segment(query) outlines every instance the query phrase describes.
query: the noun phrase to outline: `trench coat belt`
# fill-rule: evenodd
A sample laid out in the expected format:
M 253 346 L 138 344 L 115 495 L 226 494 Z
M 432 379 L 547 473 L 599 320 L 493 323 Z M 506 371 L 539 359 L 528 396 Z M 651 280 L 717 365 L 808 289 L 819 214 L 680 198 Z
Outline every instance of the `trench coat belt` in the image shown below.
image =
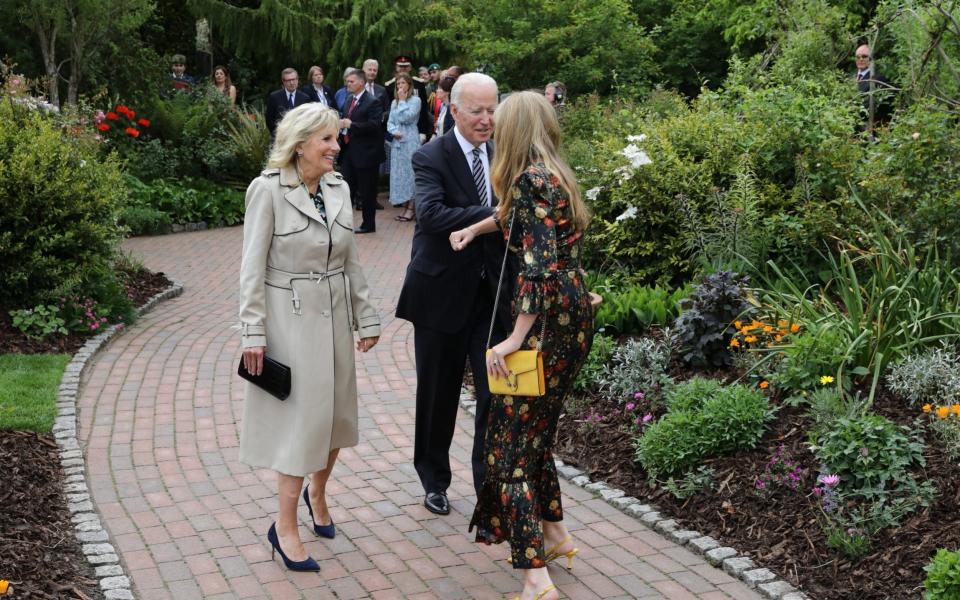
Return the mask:
M 345 278 L 343 265 L 324 272 L 293 273 L 267 266 L 265 274 L 265 283 L 272 287 L 290 290 L 292 294 L 293 313 L 297 315 L 301 315 L 301 303 L 299 295 L 293 284 L 294 281 L 303 280 L 316 281 L 318 285 L 327 278 L 338 275 Z

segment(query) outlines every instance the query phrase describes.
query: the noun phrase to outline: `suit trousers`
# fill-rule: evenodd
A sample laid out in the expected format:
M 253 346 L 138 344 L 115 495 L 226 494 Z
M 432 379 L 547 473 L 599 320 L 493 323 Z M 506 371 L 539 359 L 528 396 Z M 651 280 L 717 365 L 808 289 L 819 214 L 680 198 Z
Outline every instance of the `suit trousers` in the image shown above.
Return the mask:
M 481 284 L 465 325 L 460 331 L 451 334 L 420 326 L 414 326 L 414 337 L 417 377 L 414 464 L 426 492 L 446 491 L 452 481 L 449 452 L 454 432 L 466 360 L 469 359 L 475 385 L 476 403 L 475 432 L 471 459 L 475 491 L 479 492 L 485 472 L 484 443 L 490 404 L 490 394 L 487 384 L 485 352 L 493 305 L 493 294 L 484 280 Z M 494 327 L 493 345 L 506 338 L 501 326 Z
M 376 202 L 377 189 L 379 176 L 378 170 L 380 166 L 376 165 L 369 167 L 357 167 L 352 160 L 348 148 L 341 164 L 342 174 L 351 190 L 351 197 L 355 197 L 362 210 L 362 219 L 361 228 L 375 230 Z

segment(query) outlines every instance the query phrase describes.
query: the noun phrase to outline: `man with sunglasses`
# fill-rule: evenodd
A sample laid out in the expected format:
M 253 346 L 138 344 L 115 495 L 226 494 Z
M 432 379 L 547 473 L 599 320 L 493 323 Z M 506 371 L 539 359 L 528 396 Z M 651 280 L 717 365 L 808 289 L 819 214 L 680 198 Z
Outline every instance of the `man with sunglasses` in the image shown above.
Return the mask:
M 856 77 L 858 90 L 863 97 L 863 103 L 866 123 L 864 128 L 868 131 L 872 131 L 876 126 L 885 124 L 889 121 L 893 107 L 893 94 L 895 90 L 888 79 L 878 73 L 874 64 L 871 47 L 866 44 L 862 44 L 855 50 Z

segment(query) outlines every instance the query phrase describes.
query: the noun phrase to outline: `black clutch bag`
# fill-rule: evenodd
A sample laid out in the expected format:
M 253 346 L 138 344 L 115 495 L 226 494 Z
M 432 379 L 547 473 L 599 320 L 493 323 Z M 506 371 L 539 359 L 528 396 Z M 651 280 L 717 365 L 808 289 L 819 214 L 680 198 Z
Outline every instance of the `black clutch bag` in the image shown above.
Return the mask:
M 263 357 L 264 364 L 261 375 L 257 376 L 250 374 L 245 367 L 242 355 L 237 372 L 239 376 L 251 382 L 267 392 L 281 400 L 285 400 L 289 396 L 291 389 L 291 368 L 267 356 Z

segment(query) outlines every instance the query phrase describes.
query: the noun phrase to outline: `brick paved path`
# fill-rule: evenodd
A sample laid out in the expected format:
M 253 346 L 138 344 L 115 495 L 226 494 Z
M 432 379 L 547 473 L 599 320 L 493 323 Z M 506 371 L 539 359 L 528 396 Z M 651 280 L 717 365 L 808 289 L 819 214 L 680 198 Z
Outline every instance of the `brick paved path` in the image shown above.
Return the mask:
M 240 350 L 236 324 L 238 271 L 242 229 L 234 228 L 129 240 L 125 245 L 152 269 L 163 271 L 186 286 L 184 295 L 161 304 L 111 343 L 91 364 L 79 402 L 79 437 L 85 446 L 92 497 L 132 579 L 135 594 L 141 599 L 242 598 L 501 598 L 522 589 L 521 579 L 503 560 L 507 547 L 475 545 L 465 530 L 473 505 L 469 460 L 473 422 L 462 410 L 452 452 L 455 474 L 451 492 L 452 514 L 439 518 L 422 508 L 422 491 L 411 463 L 415 381 L 411 325 L 392 317 L 408 256 L 412 224 L 393 222 L 394 210 L 378 213 L 378 233 L 358 237 L 363 262 L 384 326 L 380 345 L 358 359 L 361 445 L 342 452 L 328 490 L 338 535 L 334 541 L 319 541 L 306 526 L 307 513 L 301 504 L 301 535 L 309 552 L 322 563 L 321 573 L 291 573 L 272 559 L 265 534 L 276 511 L 274 473 L 250 469 L 237 461 L 243 386 L 234 373 Z M 737 581 L 581 489 L 564 483 L 566 517 L 581 552 L 571 573 L 551 566 L 555 581 L 567 598 L 732 598 L 748 600 L 760 597 Z

